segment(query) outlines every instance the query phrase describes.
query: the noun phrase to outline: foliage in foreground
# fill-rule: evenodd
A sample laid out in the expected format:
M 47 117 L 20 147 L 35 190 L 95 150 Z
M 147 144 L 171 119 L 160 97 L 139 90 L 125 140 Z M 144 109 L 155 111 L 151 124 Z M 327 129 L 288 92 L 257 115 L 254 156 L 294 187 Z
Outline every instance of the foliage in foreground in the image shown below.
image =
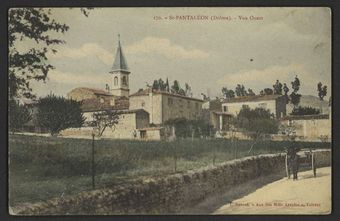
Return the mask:
M 263 134 L 273 134 L 277 133 L 279 128 L 279 124 L 277 120 L 272 115 L 269 110 L 268 110 L 261 108 L 250 109 L 249 107 L 243 107 L 240 111 L 235 120 L 234 123 L 235 126 L 240 129 L 243 129 L 253 134 L 253 138 L 257 138 Z
M 30 112 L 27 107 L 24 106 L 19 104 L 17 101 L 11 99 L 10 101 L 9 99 L 9 130 L 14 133 L 22 128 L 22 126 L 28 122 L 32 119 L 32 116 Z
M 85 120 L 85 119 L 82 113 L 81 106 L 81 102 L 66 99 L 63 97 L 56 96 L 52 94 L 40 99 L 37 105 L 38 109 L 37 118 L 38 124 L 42 127 L 47 129 L 53 135 L 58 134 L 62 130 L 73 127 L 74 128 L 78 128 L 82 126 Z

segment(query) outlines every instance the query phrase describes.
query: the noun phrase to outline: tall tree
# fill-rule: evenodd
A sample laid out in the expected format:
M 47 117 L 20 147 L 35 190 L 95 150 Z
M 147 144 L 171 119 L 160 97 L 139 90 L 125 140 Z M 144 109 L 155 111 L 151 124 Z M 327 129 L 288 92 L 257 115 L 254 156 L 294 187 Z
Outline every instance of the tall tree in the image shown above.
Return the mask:
M 63 97 L 56 96 L 52 94 L 44 98 L 40 98 L 37 105 L 38 109 L 37 118 L 38 124 L 42 127 L 48 129 L 51 135 L 56 135 L 62 130 L 69 128 L 78 128 L 82 126 L 85 120 L 85 119 L 82 113 L 81 106 L 81 102 L 66 99 Z
M 325 84 L 324 87 L 320 81 L 317 85 L 318 95 L 318 96 L 320 100 L 320 108 L 322 114 L 322 111 L 323 113 L 322 102 L 324 98 L 327 94 L 327 87 Z
M 54 69 L 54 66 L 48 61 L 47 54 L 50 53 L 56 53 L 57 51 L 54 46 L 65 43 L 64 40 L 53 37 L 53 33 L 65 33 L 69 28 L 69 26 L 50 18 L 51 14 L 51 9 L 41 8 L 11 8 L 8 13 L 8 24 L 9 62 L 9 68 L 8 72 L 9 76 L 9 98 L 20 97 L 35 98 L 35 95 L 30 85 L 32 81 L 45 81 L 46 78 L 50 70 Z M 31 40 L 37 44 L 26 50 L 20 50 L 17 46 L 18 43 L 27 40 Z M 86 17 L 89 12 L 85 9 L 80 9 Z
M 245 89 L 244 85 L 238 84 L 237 85 L 235 89 L 236 96 L 240 97 L 245 96 L 247 96 L 247 91 Z
M 170 88 L 168 78 L 166 80 L 166 91 L 169 92 L 170 92 Z
M 286 104 L 290 103 L 289 102 L 289 98 L 288 94 L 289 90 L 288 85 L 287 87 L 286 83 L 284 83 L 283 88 L 284 95 L 286 100 Z
M 178 81 L 176 80 L 174 80 L 172 87 L 171 85 L 172 92 L 178 94 L 180 90 L 181 89 Z
M 227 87 L 223 87 L 222 89 L 222 93 L 224 97 L 224 98 L 228 99 L 229 98 L 234 98 L 235 96 L 235 92 L 233 90 L 229 90 Z
M 324 98 L 327 94 L 327 87 L 325 84 L 324 87 L 320 81 L 317 85 L 318 96 L 321 101 L 323 101 Z
M 286 84 L 285 82 L 283 86 L 284 95 L 288 95 L 289 89 L 287 85 Z
M 164 81 L 162 81 L 164 80 L 160 78 L 158 81 L 159 88 L 161 91 L 165 91 L 166 89 L 166 85 Z
M 279 80 L 276 80 L 276 82 L 273 86 L 273 93 L 277 95 L 282 95 L 283 86 L 282 83 L 279 82 Z
M 160 89 L 158 80 L 154 80 L 152 87 L 152 89 L 157 90 L 159 90 Z
M 94 129 L 96 136 L 101 137 L 107 128 L 115 129 L 115 125 L 118 124 L 119 118 L 119 114 L 117 111 L 113 110 L 105 110 L 97 112 L 94 112 L 92 116 L 93 120 L 90 124 Z
M 293 91 L 292 92 L 290 95 L 290 100 L 291 102 L 294 106 L 294 108 L 297 108 L 300 102 L 301 94 L 298 93 L 298 92 L 300 88 L 300 81 L 297 75 L 296 76 L 293 82 L 291 82 L 292 87 Z

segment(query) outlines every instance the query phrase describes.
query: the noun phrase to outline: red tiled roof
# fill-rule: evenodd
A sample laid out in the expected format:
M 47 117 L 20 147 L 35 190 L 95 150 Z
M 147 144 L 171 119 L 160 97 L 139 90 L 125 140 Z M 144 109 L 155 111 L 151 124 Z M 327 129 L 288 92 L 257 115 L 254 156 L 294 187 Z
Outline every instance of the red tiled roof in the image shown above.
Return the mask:
M 253 102 L 260 101 L 271 100 L 275 100 L 280 97 L 283 97 L 283 95 L 255 95 L 253 96 L 248 96 L 238 97 L 226 99 L 223 100 L 223 103 L 229 103 L 246 102 Z
M 160 94 L 172 96 L 176 97 L 180 97 L 185 99 L 189 99 L 203 102 L 203 100 L 196 98 L 185 96 L 177 94 L 174 94 L 169 92 L 157 90 L 152 90 L 153 93 L 156 94 Z M 143 89 L 138 91 L 135 93 L 130 95 L 130 97 L 137 96 L 142 96 L 149 95 L 150 91 L 151 93 L 151 89 L 149 88 L 145 89 Z
M 78 87 L 80 88 L 76 88 L 71 91 L 78 90 L 86 90 L 91 92 L 95 94 L 103 95 L 108 96 L 113 96 L 112 94 L 104 90 L 100 89 L 93 88 L 83 87 Z
M 90 99 L 86 99 L 82 101 L 82 104 L 81 109 L 85 112 L 89 112 L 103 110 L 124 110 L 129 108 L 129 101 L 128 99 L 124 97 L 120 97 L 120 98 L 115 99 L 115 103 L 114 106 L 112 106 L 109 99 L 104 99 L 104 102 L 100 102 L 100 99 L 96 98 Z

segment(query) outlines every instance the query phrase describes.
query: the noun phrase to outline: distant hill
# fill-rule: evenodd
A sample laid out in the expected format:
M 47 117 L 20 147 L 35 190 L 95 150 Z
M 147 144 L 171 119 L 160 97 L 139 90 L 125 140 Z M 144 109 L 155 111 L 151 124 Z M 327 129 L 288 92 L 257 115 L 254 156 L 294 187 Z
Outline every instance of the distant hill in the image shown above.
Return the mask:
M 320 101 L 321 100 L 317 97 L 312 95 L 302 95 L 299 106 L 309 106 L 315 108 L 320 109 L 320 105 L 322 106 L 323 114 L 328 114 L 329 112 L 328 100 Z M 291 113 L 293 108 L 293 106 L 292 104 L 288 104 L 287 107 L 287 114 Z

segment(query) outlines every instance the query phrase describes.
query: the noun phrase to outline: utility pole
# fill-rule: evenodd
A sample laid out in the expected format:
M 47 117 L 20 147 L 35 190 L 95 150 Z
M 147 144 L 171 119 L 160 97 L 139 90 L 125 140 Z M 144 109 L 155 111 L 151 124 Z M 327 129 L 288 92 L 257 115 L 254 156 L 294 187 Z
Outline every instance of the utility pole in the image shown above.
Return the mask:
M 92 174 L 92 189 L 95 189 L 95 161 L 94 157 L 95 153 L 94 144 L 94 139 L 95 135 L 96 134 L 92 133 L 92 172 L 91 170 Z

